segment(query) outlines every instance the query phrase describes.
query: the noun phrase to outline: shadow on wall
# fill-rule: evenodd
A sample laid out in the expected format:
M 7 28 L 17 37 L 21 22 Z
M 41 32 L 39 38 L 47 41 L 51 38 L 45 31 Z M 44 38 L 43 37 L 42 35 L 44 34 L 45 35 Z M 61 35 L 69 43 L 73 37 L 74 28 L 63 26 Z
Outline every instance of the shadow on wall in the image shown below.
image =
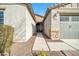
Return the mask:
M 43 30 L 43 23 L 42 22 L 39 22 L 36 24 L 36 28 L 37 32 L 41 32 L 42 34 Z
M 32 33 L 34 34 L 36 32 L 35 29 L 35 25 L 32 24 Z

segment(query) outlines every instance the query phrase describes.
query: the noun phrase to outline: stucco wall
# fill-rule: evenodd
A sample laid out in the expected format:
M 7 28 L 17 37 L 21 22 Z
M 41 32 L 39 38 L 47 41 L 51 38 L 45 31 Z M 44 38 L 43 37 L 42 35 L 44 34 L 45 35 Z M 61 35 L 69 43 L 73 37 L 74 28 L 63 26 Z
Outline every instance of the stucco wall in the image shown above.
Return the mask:
M 9 5 L 11 4 L 7 5 L 0 5 L 0 8 L 4 8 L 5 9 L 4 12 L 4 24 L 13 26 L 14 28 L 14 41 L 19 41 L 17 42 L 22 41 L 26 41 L 31 37 L 35 30 L 35 28 L 33 30 L 32 26 L 32 24 L 34 28 L 35 26 L 35 22 L 34 21 L 28 10 L 26 6 L 15 4 L 11 5 L 13 4 Z
M 60 20 L 60 16 L 58 11 L 52 10 L 51 11 L 51 28 L 52 32 L 54 30 L 59 30 L 60 28 L 59 29 Z
M 26 19 L 26 38 L 27 40 L 31 38 L 30 37 L 36 32 L 36 24 L 32 17 L 31 15 L 30 17 L 30 12 L 29 14 L 28 10 L 26 10 L 26 16 L 27 14 Z
M 59 38 L 60 35 L 60 31 L 59 33 L 60 29 L 60 16 L 58 11 L 52 10 L 51 11 L 52 15 L 51 13 L 51 36 L 52 40 L 59 40 L 60 36 Z
M 51 10 L 51 11 L 47 16 L 44 22 L 44 33 L 53 40 L 59 40 L 59 39 L 60 31 L 59 33 L 60 29 L 60 20 L 59 13 L 57 11 L 53 10 Z
M 79 26 L 79 21 L 72 21 L 73 18 L 72 17 L 75 16 L 75 18 L 79 17 L 79 6 L 77 6 L 77 3 L 68 4 L 68 5 L 66 5 L 66 7 L 63 7 L 62 9 L 61 8 L 59 10 L 57 10 L 60 13 L 60 16 L 69 16 L 69 21 L 66 22 L 66 21 L 62 21 L 60 22 L 60 39 L 79 39 L 79 34 L 78 34 L 79 33 L 79 27 L 78 26 Z M 78 16 L 76 17 L 76 16 Z M 75 19 L 75 20 L 77 20 Z
M 44 33 L 49 37 L 50 37 L 51 25 L 51 11 L 46 18 L 44 22 Z
M 36 20 L 36 22 L 42 22 L 43 21 L 43 17 L 36 15 L 35 14 Z

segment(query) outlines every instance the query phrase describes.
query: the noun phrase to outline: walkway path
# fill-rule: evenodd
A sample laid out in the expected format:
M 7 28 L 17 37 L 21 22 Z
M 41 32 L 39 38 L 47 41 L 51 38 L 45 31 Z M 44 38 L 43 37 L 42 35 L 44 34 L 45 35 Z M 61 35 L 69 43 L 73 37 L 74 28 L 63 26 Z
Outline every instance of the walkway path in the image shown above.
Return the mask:
M 79 39 L 60 39 L 69 45 L 73 47 L 78 50 L 79 50 Z
M 37 54 L 40 50 L 41 52 L 42 50 L 48 52 L 49 55 L 52 56 L 59 56 L 68 55 L 72 56 L 73 55 L 74 56 L 79 55 L 79 53 L 77 53 L 76 49 L 75 49 L 62 41 L 63 40 L 54 40 L 54 41 L 50 39 L 45 38 L 42 34 L 43 33 L 37 33 L 37 35 L 33 46 L 32 51 L 34 51 L 34 54 L 36 52 Z M 38 52 L 37 52 L 37 51 L 38 51 Z
M 46 42 L 46 40 L 41 33 L 38 33 L 36 39 L 34 43 L 34 45 L 32 50 L 37 50 L 42 51 L 40 50 L 49 51 L 50 48 L 50 51 L 55 51 L 68 50 L 75 50 L 75 49 L 65 43 L 61 41 L 58 41 Z M 48 47 L 49 47 L 49 48 L 48 49 Z
M 49 49 L 43 36 L 41 33 L 37 33 L 37 36 L 32 50 L 35 51 L 33 50 L 43 51 L 41 50 L 48 51 L 49 51 Z
M 58 40 L 54 41 L 50 39 L 43 37 L 45 36 L 41 34 L 43 33 L 37 33 L 37 35 L 32 36 L 30 40 L 26 42 L 17 42 L 12 45 L 11 55 L 14 56 L 32 56 L 33 54 L 33 53 L 42 51 L 42 50 L 47 52 L 49 54 L 47 55 L 54 56 L 68 56 L 66 55 L 71 56 L 79 56 L 79 51 L 78 51 L 69 45 L 65 43 L 61 40 Z

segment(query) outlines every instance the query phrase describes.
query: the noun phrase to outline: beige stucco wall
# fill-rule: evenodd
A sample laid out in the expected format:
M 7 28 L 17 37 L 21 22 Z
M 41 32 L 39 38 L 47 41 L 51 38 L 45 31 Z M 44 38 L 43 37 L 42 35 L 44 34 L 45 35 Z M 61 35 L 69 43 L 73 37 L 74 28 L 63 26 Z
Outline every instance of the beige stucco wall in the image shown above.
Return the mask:
M 48 19 L 48 18 L 45 19 L 45 21 L 44 20 L 45 34 L 48 35 L 52 40 L 57 40 L 61 38 L 61 36 L 64 37 L 64 38 L 67 37 L 67 38 L 79 38 L 78 32 L 79 32 L 79 30 L 78 30 L 79 28 L 77 27 L 79 25 L 79 22 L 69 22 L 69 23 L 64 23 L 64 22 L 61 24 L 61 22 L 60 22 L 60 16 L 64 15 L 64 16 L 72 16 L 73 17 L 73 16 L 79 16 L 79 7 L 77 8 L 77 4 L 74 3 L 74 4 L 69 4 L 64 6 L 64 7 L 56 8 L 56 9 L 53 9 L 51 10 L 51 15 L 50 15 L 51 17 Z M 71 26 L 72 28 L 69 30 L 69 29 L 67 29 L 67 26 Z M 48 31 L 49 28 L 52 30 L 50 32 L 51 35 L 48 34 L 49 32 Z M 48 15 L 47 17 L 49 17 Z M 50 25 L 48 26 L 48 24 Z M 51 26 L 50 28 L 49 26 Z M 61 27 L 63 28 L 61 29 Z M 72 5 L 72 8 L 71 5 Z M 65 29 L 66 29 L 66 32 Z M 50 22 L 50 21 L 52 21 Z M 73 30 L 71 31 L 71 30 Z M 72 33 L 74 33 L 72 34 Z M 64 36 L 66 36 L 64 37 Z M 50 13 L 49 13 L 50 14 Z M 61 26 L 62 25 L 62 26 Z M 76 28 L 76 29 L 75 29 Z
M 46 18 L 44 22 L 44 33 L 49 37 L 50 37 L 51 25 L 51 11 Z
M 78 38 L 78 33 L 79 31 L 77 30 L 76 29 L 78 29 L 78 28 L 75 27 L 79 25 L 77 24 L 79 23 L 74 22 L 70 22 L 64 23 L 64 21 L 61 25 L 60 20 L 60 16 L 64 15 L 65 17 L 65 15 L 70 16 L 79 16 L 79 10 L 78 12 L 79 8 L 62 8 L 64 9 L 60 9 L 52 10 L 52 17 L 54 15 L 55 11 L 59 13 L 59 16 L 57 16 L 58 21 L 54 21 L 54 18 L 52 18 L 52 22 L 51 29 L 51 35 L 52 39 L 55 39 L 52 37 L 54 34 L 52 31 L 56 32 L 57 31 L 58 31 L 58 35 L 59 39 L 62 38 L 76 38 L 74 39 Z M 66 26 L 71 26 L 72 27 L 71 30 L 66 28 L 68 27 Z M 75 31 L 73 27 L 74 27 L 76 28 Z M 56 31 L 54 31 L 55 29 Z M 72 33 L 73 33 L 73 34 L 72 35 Z M 75 37 L 75 35 L 76 35 L 76 36 Z
M 36 22 L 42 22 L 43 21 L 43 17 L 36 15 L 35 14 L 36 20 Z
M 71 17 L 69 18 L 70 20 L 69 22 L 60 22 L 60 27 L 59 25 L 60 29 L 60 32 L 59 30 L 60 34 L 60 39 L 78 39 L 79 37 L 78 32 L 79 34 L 79 28 L 77 27 L 79 24 L 78 20 L 77 22 L 72 21 L 71 22 Z M 72 16 L 73 17 L 74 16 L 79 16 L 79 6 L 77 9 L 77 4 L 74 3 L 74 5 L 73 3 L 71 8 L 71 4 L 66 5 L 64 8 L 54 9 L 55 11 L 59 12 L 60 16 Z M 70 30 L 69 27 L 69 26 L 71 26 Z M 53 23 L 52 25 L 54 26 Z M 57 28 L 56 25 L 55 27 Z M 59 19 L 60 19 L 60 18 L 59 17 Z M 51 33 L 52 33 L 52 32 L 51 31 Z M 73 34 L 72 35 L 72 33 L 73 33 Z
M 51 39 L 53 40 L 57 40 L 61 37 L 59 37 L 60 35 L 60 31 L 59 33 L 60 29 L 60 17 L 59 12 L 55 11 L 56 10 L 51 10 Z
M 60 31 L 59 33 L 60 29 L 60 18 L 58 17 L 60 17 L 58 12 L 54 10 L 51 10 L 51 11 L 46 18 L 44 22 L 44 33 L 53 40 L 58 40 L 59 39 Z
M 34 28 L 33 30 L 32 25 L 35 27 L 35 24 L 35 23 L 31 15 L 28 10 L 26 5 L 24 6 L 25 5 L 13 4 L 8 4 L 10 5 L 4 4 L 6 5 L 0 5 L 0 8 L 4 8 L 5 9 L 4 12 L 4 24 L 13 26 L 14 28 L 14 42 L 16 42 L 17 40 L 17 42 L 21 41 L 22 42 L 26 41 L 31 37 L 35 30 L 35 28 Z
M 32 17 L 28 11 L 27 9 L 26 11 L 26 38 L 27 40 L 31 38 L 31 37 L 36 31 L 36 24 Z

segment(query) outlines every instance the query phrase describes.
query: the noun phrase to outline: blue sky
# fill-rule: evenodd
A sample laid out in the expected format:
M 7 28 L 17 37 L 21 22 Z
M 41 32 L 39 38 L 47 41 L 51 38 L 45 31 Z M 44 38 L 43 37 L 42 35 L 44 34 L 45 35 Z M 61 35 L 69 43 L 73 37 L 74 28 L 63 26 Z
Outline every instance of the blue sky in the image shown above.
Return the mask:
M 56 3 L 32 3 L 32 6 L 35 14 L 38 14 L 44 16 L 46 11 L 48 7 L 52 6 Z

